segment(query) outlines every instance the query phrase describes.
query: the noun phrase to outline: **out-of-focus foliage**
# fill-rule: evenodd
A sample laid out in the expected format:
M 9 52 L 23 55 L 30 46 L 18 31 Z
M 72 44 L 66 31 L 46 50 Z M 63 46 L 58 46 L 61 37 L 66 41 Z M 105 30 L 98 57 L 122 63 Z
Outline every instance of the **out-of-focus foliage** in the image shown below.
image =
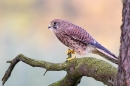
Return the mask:
M 29 57 L 37 59 L 42 60 L 53 62 L 57 62 L 59 63 L 65 61 L 67 56 L 66 57 L 66 52 L 67 48 L 61 43 L 58 40 L 52 32 L 47 28 L 51 20 L 58 18 L 64 19 L 74 23 L 75 24 L 80 26 L 87 30 L 94 38 L 111 51 L 115 54 L 118 55 L 119 49 L 120 29 L 121 21 L 121 15 L 122 5 L 121 1 L 117 0 L 98 0 L 94 1 L 90 0 L 0 0 L 0 57 L 0 69 L 1 71 L 0 78 L 2 78 L 5 72 L 9 65 L 5 62 L 12 59 L 17 55 L 21 53 Z M 46 76 L 41 76 L 45 73 L 45 69 L 35 68 L 33 68 L 21 62 L 15 68 L 11 76 L 7 82 L 6 81 L 5 86 L 48 86 L 49 84 L 54 82 L 64 77 L 66 73 L 66 72 L 61 71 L 57 72 L 47 72 Z M 92 78 L 84 77 L 79 85 L 80 86 L 105 86 L 102 83 L 94 80 Z M 95 56 L 101 58 L 99 59 L 103 59 L 99 56 Z M 94 55 L 89 55 L 92 56 Z

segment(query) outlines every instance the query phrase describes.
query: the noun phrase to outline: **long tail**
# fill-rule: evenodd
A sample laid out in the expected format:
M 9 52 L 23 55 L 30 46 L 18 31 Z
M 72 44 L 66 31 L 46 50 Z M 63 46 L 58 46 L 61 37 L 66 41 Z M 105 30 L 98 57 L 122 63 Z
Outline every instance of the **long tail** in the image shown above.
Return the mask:
M 96 54 L 97 54 L 111 61 L 112 62 L 116 63 L 117 65 L 118 63 L 118 58 L 112 53 L 100 44 L 97 42 L 98 43 L 94 44 L 94 47 L 97 49 L 92 52 Z

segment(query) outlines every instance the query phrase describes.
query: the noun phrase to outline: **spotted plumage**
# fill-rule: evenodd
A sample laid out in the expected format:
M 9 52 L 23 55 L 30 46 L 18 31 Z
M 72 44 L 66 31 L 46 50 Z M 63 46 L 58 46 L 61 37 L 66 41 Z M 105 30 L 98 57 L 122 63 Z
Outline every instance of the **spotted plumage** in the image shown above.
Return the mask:
M 95 40 L 87 31 L 80 27 L 69 22 L 65 20 L 59 19 L 55 19 L 53 20 L 52 20 L 48 28 L 49 28 L 54 32 L 56 36 L 63 44 L 72 49 L 76 52 L 81 55 L 86 55 L 84 54 L 91 53 L 98 54 L 106 58 L 107 59 L 117 63 L 117 57 L 104 47 Z

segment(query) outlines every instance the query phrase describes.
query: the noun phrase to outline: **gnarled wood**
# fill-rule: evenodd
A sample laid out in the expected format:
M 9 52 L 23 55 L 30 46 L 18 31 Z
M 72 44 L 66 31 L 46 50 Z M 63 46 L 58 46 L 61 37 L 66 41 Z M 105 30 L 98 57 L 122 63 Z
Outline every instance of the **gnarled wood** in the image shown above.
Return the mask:
M 18 62 L 21 61 L 33 67 L 39 67 L 44 68 L 48 71 L 58 71 L 63 70 L 67 72 L 67 75 L 62 79 L 50 85 L 51 86 L 77 86 L 78 83 L 79 85 L 80 80 L 82 77 L 83 76 L 93 77 L 95 79 L 102 82 L 107 85 L 110 86 L 114 86 L 116 81 L 116 80 L 115 76 L 116 78 L 117 69 L 110 64 L 106 62 L 105 61 L 90 57 L 80 58 L 73 59 L 73 60 L 61 63 L 52 63 L 44 61 L 32 59 L 25 56 L 21 54 L 15 57 L 12 61 L 8 61 L 9 64 L 10 62 L 10 65 L 5 74 L 2 80 L 3 82 L 3 86 L 6 81 L 7 81 L 10 76 L 13 69 Z

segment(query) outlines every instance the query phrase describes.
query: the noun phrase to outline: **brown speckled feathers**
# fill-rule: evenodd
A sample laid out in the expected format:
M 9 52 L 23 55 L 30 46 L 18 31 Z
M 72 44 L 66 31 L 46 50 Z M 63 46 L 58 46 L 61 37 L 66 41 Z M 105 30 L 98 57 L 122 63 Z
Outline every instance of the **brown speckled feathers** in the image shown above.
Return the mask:
M 114 59 L 117 61 L 117 57 L 104 47 L 100 44 L 91 36 L 90 35 L 87 31 L 82 28 L 67 21 L 59 19 L 55 19 L 51 21 L 49 28 L 54 32 L 57 37 L 63 44 L 72 49 L 76 52 L 81 55 L 84 55 L 88 53 L 93 53 L 98 54 L 104 57 L 109 60 Z

